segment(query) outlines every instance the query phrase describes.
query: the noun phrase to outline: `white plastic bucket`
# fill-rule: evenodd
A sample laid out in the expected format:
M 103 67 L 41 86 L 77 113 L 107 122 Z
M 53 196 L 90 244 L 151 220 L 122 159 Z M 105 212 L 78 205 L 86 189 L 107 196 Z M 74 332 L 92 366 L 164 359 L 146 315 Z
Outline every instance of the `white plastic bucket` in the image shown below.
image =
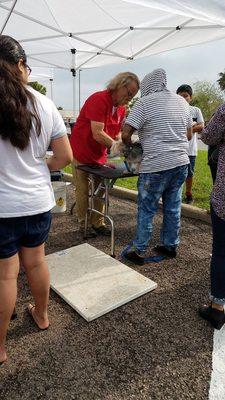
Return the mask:
M 51 211 L 53 213 L 61 213 L 66 211 L 66 189 L 67 185 L 66 182 L 61 182 L 55 181 L 57 182 L 52 182 L 52 185 L 54 193 L 56 205 L 54 207 Z

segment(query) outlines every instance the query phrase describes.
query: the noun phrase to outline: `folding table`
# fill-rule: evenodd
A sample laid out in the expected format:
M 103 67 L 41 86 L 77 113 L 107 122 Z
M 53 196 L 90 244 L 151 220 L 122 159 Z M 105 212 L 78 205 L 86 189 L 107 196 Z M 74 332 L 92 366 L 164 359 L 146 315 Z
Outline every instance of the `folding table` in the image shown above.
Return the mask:
M 93 212 L 103 216 L 107 220 L 109 221 L 111 228 L 111 256 L 115 258 L 115 244 L 114 223 L 113 218 L 109 214 L 109 192 L 118 178 L 124 178 L 136 176 L 138 175 L 130 172 L 124 168 L 124 169 L 113 168 L 109 166 L 105 165 L 78 165 L 77 168 L 89 174 L 90 182 L 89 206 L 87 212 L 85 222 L 85 232 L 84 236 L 86 235 L 88 222 L 88 216 Z M 105 207 L 103 214 L 94 208 L 94 199 L 97 195 L 104 203 Z M 95 177 L 100 178 L 100 183 L 95 190 Z M 102 197 L 101 193 L 104 188 L 104 193 Z

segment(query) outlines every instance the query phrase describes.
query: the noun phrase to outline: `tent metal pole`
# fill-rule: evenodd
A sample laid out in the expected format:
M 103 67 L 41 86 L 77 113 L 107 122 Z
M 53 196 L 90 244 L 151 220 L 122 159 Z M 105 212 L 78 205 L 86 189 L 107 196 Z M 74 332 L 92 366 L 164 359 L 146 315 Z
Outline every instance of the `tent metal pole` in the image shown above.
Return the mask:
M 17 11 L 14 11 L 14 14 L 21 16 L 21 17 L 33 22 L 37 23 L 39 25 L 50 29 L 55 32 L 57 32 L 65 36 L 65 37 L 69 37 L 74 39 L 82 43 L 84 43 L 93 46 L 102 51 L 104 49 L 103 48 L 95 43 L 88 41 L 77 36 L 72 33 L 69 33 L 57 28 L 43 22 L 32 17 Z M 120 54 L 110 50 L 108 50 L 108 52 L 114 55 L 121 56 L 123 57 L 124 56 Z M 11 10 L 7 7 L 3 5 L 0 2 L 0 8 L 7 10 Z
M 79 95 L 79 111 L 80 113 L 81 105 L 81 73 L 82 69 L 79 69 L 79 87 L 78 85 L 79 92 L 78 97 Z
M 50 93 L 51 99 L 53 102 L 53 79 L 51 78 L 49 79 L 50 83 Z
M 133 57 L 134 58 L 136 57 L 143 52 L 161 41 L 176 33 L 176 32 L 181 30 L 184 26 L 193 21 L 193 18 L 190 19 L 183 23 L 178 26 L 160 37 L 134 54 Z
M 72 66 L 71 70 L 73 81 L 73 116 L 75 120 L 76 104 L 76 49 L 71 49 L 72 57 Z
M 17 0 L 14 0 L 14 2 L 5 21 L 1 30 L 0 32 L 1 36 L 7 24 L 14 9 L 17 2 Z
M 93 59 L 97 57 L 97 56 L 101 54 L 99 53 L 97 53 L 91 57 L 78 66 L 78 70 L 79 69 L 84 65 L 85 65 Z
M 76 94 L 75 96 L 76 87 L 75 83 L 76 75 L 73 74 L 73 72 L 72 72 L 73 86 L 73 116 L 75 120 L 75 116 L 76 102 Z
M 110 46 L 116 42 L 121 38 L 126 35 L 132 30 L 133 30 L 133 27 L 130 27 L 130 28 L 121 34 L 106 46 L 102 49 L 102 51 L 98 52 L 94 55 L 85 61 L 81 64 L 80 64 L 78 68 L 80 69 L 83 65 L 85 65 L 93 59 L 98 56 L 104 54 L 101 52 L 104 51 L 110 51 L 106 49 Z M 126 56 L 120 56 L 116 55 L 119 57 L 127 59 L 129 58 Z M 112 54 L 107 54 L 110 55 Z M 105 55 L 107 55 L 106 53 Z
M 35 57 L 29 56 L 31 55 L 27 54 L 27 57 L 32 60 L 40 62 L 43 64 L 47 64 L 50 67 L 55 67 L 59 69 L 68 70 L 70 69 L 68 67 L 64 67 L 53 63 L 52 62 L 44 61 Z
M 66 53 L 68 52 L 68 48 L 67 50 L 54 51 L 48 52 L 50 51 L 38 53 L 31 53 L 30 52 L 29 57 L 46 55 L 57 54 L 61 54 Z M 76 53 L 83 54 L 91 54 L 96 55 L 96 50 L 91 51 L 87 50 L 77 50 Z M 100 53 L 107 56 L 114 57 L 114 55 L 106 52 L 106 53 L 102 51 L 97 53 Z M 125 58 L 125 56 L 124 56 L 120 58 Z M 22 42 L 21 40 L 20 43 Z

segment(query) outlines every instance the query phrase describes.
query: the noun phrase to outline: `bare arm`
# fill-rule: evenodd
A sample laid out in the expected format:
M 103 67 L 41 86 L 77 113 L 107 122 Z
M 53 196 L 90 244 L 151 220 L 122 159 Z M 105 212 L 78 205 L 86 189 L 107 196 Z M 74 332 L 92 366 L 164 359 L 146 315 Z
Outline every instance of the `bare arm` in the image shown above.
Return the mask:
M 60 169 L 71 163 L 73 159 L 73 155 L 67 135 L 65 135 L 61 137 L 56 139 L 51 140 L 51 141 L 50 145 L 53 152 L 53 156 L 46 160 L 46 162 L 50 171 L 55 171 Z
M 111 137 L 104 132 L 104 123 L 93 121 L 91 121 L 91 128 L 93 136 L 93 137 L 96 141 L 102 145 L 107 146 L 105 147 L 110 148 L 112 145 L 114 141 Z
M 192 127 L 188 128 L 187 129 L 187 138 L 189 142 L 192 138 L 192 131 L 193 133 Z
M 204 128 L 204 123 L 197 123 L 191 128 L 193 129 L 193 133 L 198 132 L 196 133 L 200 133 Z
M 131 143 L 131 137 L 133 133 L 135 130 L 135 128 L 125 123 L 125 124 L 122 131 L 122 141 L 126 144 L 130 145 Z
M 122 139 L 122 133 L 121 130 L 115 138 L 116 141 L 121 141 Z

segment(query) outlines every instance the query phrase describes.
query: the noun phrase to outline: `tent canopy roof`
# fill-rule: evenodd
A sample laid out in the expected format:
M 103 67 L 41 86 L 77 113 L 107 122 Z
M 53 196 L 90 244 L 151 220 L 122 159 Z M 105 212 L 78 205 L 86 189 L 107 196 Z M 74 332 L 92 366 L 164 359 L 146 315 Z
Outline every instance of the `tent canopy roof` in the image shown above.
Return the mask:
M 0 28 L 3 33 L 14 37 L 22 44 L 28 56 L 30 65 L 38 67 L 55 67 L 68 70 L 95 67 L 113 63 L 119 63 L 177 48 L 224 38 L 225 34 L 225 5 L 224 0 L 77 0 L 20 0 L 0 0 Z

